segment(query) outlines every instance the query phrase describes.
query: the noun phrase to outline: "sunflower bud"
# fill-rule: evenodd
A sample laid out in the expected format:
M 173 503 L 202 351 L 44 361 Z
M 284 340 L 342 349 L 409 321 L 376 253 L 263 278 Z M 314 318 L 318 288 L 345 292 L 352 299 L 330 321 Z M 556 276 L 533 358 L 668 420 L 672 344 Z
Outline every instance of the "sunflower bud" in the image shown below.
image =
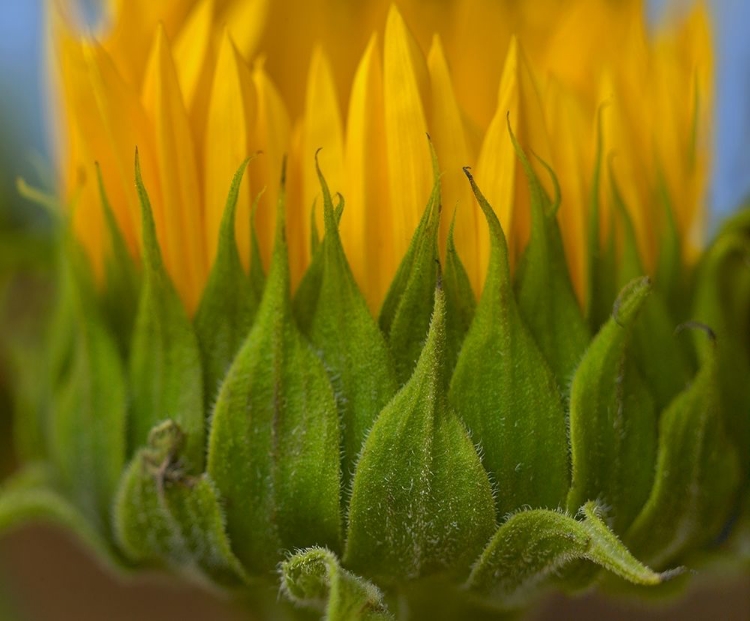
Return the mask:
M 742 215 L 691 263 L 687 232 L 696 215 L 678 209 L 674 177 L 699 185 L 698 156 L 669 170 L 643 170 L 642 142 L 625 140 L 628 68 L 619 73 L 613 111 L 600 99 L 585 112 L 570 102 L 594 88 L 537 50 L 528 59 L 517 38 L 510 36 L 495 113 L 483 116 L 484 141 L 477 151 L 463 114 L 482 119 L 482 102 L 459 99 L 439 36 L 426 58 L 396 7 L 387 14 L 382 54 L 373 36 L 354 75 L 346 133 L 339 113 L 335 70 L 321 48 L 315 48 L 300 123 L 292 132 L 284 105 L 262 62 L 246 63 L 258 43 L 256 2 L 198 3 L 189 17 L 173 2 L 157 28 L 139 8 L 131 16 L 146 30 L 156 27 L 150 55 L 123 52 L 123 38 L 84 43 L 55 17 L 69 115 L 79 119 L 88 96 L 98 107 L 93 123 L 113 139 L 84 135 L 71 123 L 70 167 L 89 151 L 102 158 L 93 199 L 84 174 L 80 205 L 59 214 L 57 299 L 49 320 L 47 344 L 18 379 L 17 445 L 29 464 L 0 491 L 0 530 L 37 517 L 65 523 L 113 567 L 128 573 L 156 569 L 244 598 L 270 586 L 281 587 L 285 606 L 315 609 L 327 619 L 386 620 L 404 614 L 460 619 L 478 609 L 521 610 L 551 588 L 572 594 L 591 587 L 634 594 L 653 590 L 703 559 L 734 552 L 748 517 L 737 519 L 750 468 L 749 228 Z M 587 113 L 592 123 L 592 149 L 560 138 Z M 535 84 L 534 63 L 558 72 L 567 87 L 551 82 L 544 103 Z M 635 45 L 615 24 L 629 9 L 603 4 L 598 15 L 615 30 L 622 44 Z M 119 177 L 138 139 L 133 185 Z M 622 159 L 611 158 L 604 141 L 623 146 Z M 518 8 L 517 25 L 536 32 Z M 734 521 L 740 535 L 720 539 Z M 589 207 L 582 205 L 581 185 L 589 187 Z M 226 19 L 228 29 L 215 33 L 216 18 Z M 564 29 L 576 31 L 574 11 Z M 129 89 L 134 74 L 143 93 Z

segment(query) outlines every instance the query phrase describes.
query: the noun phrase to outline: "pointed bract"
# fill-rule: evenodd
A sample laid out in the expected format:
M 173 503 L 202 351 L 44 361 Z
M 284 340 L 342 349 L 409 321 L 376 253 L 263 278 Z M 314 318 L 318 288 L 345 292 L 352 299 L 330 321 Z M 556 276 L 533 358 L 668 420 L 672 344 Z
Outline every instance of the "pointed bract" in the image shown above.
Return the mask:
M 562 507 L 568 488 L 568 445 L 564 407 L 555 377 L 520 316 L 511 284 L 508 251 L 503 231 L 497 218 L 467 169 L 467 174 L 485 215 L 489 227 L 492 249 L 486 281 L 473 321 L 462 347 L 450 386 L 450 400 L 472 434 L 472 439 L 481 446 L 483 463 L 492 477 L 496 490 L 496 507 L 501 516 L 523 505 L 544 508 Z
M 349 510 L 349 524 L 344 562 L 349 567 L 386 584 L 414 579 L 436 573 L 464 574 L 493 531 L 495 520 L 489 480 L 469 435 L 448 401 L 446 393 L 445 326 L 445 296 L 439 284 L 436 291 L 434 311 L 426 343 L 412 377 L 380 414 L 366 441 L 356 470 Z
M 335 549 L 341 544 L 340 506 L 339 421 L 334 395 L 323 364 L 299 332 L 293 320 L 289 289 L 290 276 L 287 258 L 283 215 L 284 207 L 283 179 L 277 218 L 276 247 L 264 294 L 253 326 L 233 362 L 221 387 L 211 420 L 207 470 L 222 496 L 234 499 L 226 511 L 228 532 L 237 556 L 251 574 L 263 574 L 273 569 L 280 559 L 281 550 L 304 546 L 306 541 L 315 541 Z

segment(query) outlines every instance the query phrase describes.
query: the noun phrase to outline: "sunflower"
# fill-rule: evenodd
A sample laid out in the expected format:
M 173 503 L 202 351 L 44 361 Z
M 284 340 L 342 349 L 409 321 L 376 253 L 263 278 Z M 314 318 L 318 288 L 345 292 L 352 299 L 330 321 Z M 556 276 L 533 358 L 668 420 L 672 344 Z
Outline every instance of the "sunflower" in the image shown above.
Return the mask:
M 117 568 L 159 567 L 263 602 L 266 586 L 278 580 L 287 601 L 324 611 L 327 619 L 386 619 L 410 609 L 414 618 L 473 614 L 477 606 L 509 611 L 526 606 L 547 589 L 655 589 L 709 550 L 745 496 L 750 436 L 747 347 L 748 227 L 742 216 L 709 245 L 704 232 L 712 105 L 712 46 L 708 15 L 701 5 L 656 29 L 645 23 L 641 1 L 404 1 L 109 0 L 97 25 L 87 24 L 69 2 L 49 3 L 48 44 L 60 203 L 58 294 L 46 346 L 22 383 L 45 388 L 21 395 L 19 450 L 45 467 L 8 484 L 0 506 L 12 520 L 36 512 L 67 521 Z

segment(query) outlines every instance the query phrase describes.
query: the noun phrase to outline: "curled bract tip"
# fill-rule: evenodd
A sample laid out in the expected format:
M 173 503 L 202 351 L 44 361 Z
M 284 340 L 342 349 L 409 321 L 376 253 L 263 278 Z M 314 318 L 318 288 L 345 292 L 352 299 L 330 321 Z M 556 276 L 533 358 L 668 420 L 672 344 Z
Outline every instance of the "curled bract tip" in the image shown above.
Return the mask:
M 717 341 L 717 337 L 715 332 L 711 327 L 704 323 L 699 321 L 691 320 L 678 325 L 675 329 L 674 334 L 676 336 L 687 330 L 698 330 L 704 332 L 709 339 L 711 343 L 715 345 Z

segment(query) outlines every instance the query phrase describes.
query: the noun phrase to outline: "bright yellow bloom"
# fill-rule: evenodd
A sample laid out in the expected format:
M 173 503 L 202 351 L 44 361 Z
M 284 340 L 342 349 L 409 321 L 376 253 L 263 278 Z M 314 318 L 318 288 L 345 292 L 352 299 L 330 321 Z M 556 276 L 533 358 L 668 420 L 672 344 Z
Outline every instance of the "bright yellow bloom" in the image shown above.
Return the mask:
M 64 196 L 75 205 L 74 225 L 99 272 L 108 244 L 93 164 L 98 161 L 117 220 L 134 256 L 140 253 L 140 218 L 133 178 L 133 153 L 138 148 L 166 266 L 189 310 L 195 310 L 216 252 L 218 229 L 231 177 L 243 158 L 262 150 L 243 183 L 238 212 L 237 237 L 243 262 L 249 263 L 250 205 L 255 195 L 265 187 L 256 219 L 264 263 L 270 259 L 278 182 L 284 154 L 289 154 L 288 234 L 293 282 L 298 281 L 310 259 L 311 213 L 319 192 L 313 154 L 322 146 L 321 165 L 331 187 L 347 199 L 340 230 L 352 269 L 373 311 L 383 298 L 425 206 L 433 183 L 427 132 L 433 138 L 443 175 L 441 239 L 445 240 L 455 208 L 457 247 L 476 292 L 480 290 L 489 252 L 488 234 L 461 168 L 469 164 L 505 228 L 514 257 L 524 248 L 530 229 L 528 191 L 508 135 L 506 115 L 523 146 L 551 165 L 561 182 L 563 201 L 559 214 L 571 274 L 579 297 L 585 299 L 586 243 L 598 139 L 602 140 L 601 216 L 605 234 L 621 230 L 610 196 L 615 181 L 635 226 L 642 261 L 651 270 L 667 220 L 658 196 L 666 189 L 687 259 L 700 229 L 707 168 L 705 145 L 711 109 L 712 60 L 706 12 L 700 7 L 668 28 L 649 32 L 640 1 L 591 0 L 516 2 L 509 0 L 421 0 L 346 2 L 331 0 L 110 0 L 106 24 L 94 35 L 83 34 L 62 0 L 50 10 L 52 72 L 59 92 L 60 180 Z M 322 208 L 315 213 L 322 229 Z

